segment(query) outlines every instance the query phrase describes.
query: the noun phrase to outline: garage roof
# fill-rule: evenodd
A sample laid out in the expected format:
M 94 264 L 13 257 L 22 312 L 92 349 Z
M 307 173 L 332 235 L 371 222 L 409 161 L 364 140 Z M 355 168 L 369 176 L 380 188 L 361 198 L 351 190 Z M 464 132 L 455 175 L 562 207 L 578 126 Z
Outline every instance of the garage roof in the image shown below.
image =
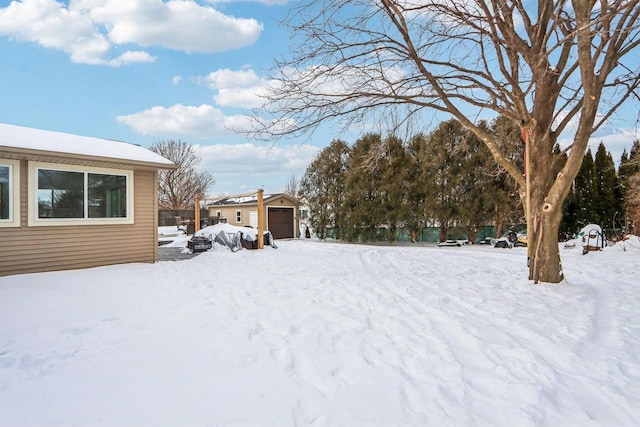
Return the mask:
M 241 205 L 250 205 L 257 204 L 257 195 L 246 195 L 241 197 L 235 196 L 216 198 L 218 199 L 209 199 L 205 206 L 218 206 Z M 301 203 L 298 200 L 284 193 L 277 193 L 275 194 L 271 194 L 269 195 L 265 194 L 263 200 L 265 204 L 277 198 L 281 197 L 285 198 L 297 205 Z

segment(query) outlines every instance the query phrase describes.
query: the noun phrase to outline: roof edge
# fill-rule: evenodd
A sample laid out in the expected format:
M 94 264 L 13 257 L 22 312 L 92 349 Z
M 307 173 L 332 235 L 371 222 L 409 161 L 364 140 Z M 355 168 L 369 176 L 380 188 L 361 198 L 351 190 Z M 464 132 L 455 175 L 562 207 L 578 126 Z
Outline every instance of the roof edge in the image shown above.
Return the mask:
M 82 154 L 69 153 L 57 151 L 53 151 L 14 147 L 12 146 L 0 145 L 0 152 L 6 152 L 16 154 L 39 156 L 52 157 L 66 159 L 70 159 L 101 162 L 106 163 L 113 163 L 125 165 L 151 167 L 157 169 L 163 169 L 176 170 L 180 167 L 173 162 L 169 163 L 163 163 L 129 159 L 115 157 L 97 156 Z

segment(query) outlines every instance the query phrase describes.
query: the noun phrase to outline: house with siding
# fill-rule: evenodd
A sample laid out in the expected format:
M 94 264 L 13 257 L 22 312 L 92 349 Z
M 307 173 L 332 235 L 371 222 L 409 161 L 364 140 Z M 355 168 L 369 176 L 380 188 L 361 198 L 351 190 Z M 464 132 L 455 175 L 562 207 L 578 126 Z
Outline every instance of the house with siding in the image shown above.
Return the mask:
M 300 202 L 296 199 L 285 194 L 264 195 L 263 204 L 265 223 L 265 230 L 269 230 L 275 239 L 294 238 L 299 237 L 299 214 L 298 210 Z M 214 223 L 221 221 L 238 226 L 250 226 L 257 229 L 258 223 L 258 209 L 257 194 L 244 197 L 231 197 L 208 201 L 205 206 L 208 212 L 209 222 Z
M 67 134 L 0 123 L 0 276 L 16 274 L 93 267 L 113 264 L 139 262 L 150 263 L 156 262 L 158 257 L 158 224 L 157 175 L 159 169 L 177 169 L 176 164 L 143 147 L 118 141 Z

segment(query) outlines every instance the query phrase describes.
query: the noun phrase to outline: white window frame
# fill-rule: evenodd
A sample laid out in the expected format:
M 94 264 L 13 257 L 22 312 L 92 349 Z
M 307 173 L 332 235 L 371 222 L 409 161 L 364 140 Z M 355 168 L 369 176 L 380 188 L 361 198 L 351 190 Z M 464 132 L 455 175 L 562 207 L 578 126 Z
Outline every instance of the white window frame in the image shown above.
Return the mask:
M 0 227 L 20 227 L 20 162 L 16 160 L 0 159 L 0 166 L 7 167 L 9 168 L 10 185 L 9 186 L 9 219 L 0 219 Z
M 242 223 L 242 210 L 236 210 L 236 223 Z
M 102 168 L 61 164 L 56 164 L 41 162 L 29 162 L 28 209 L 29 209 L 28 222 L 28 226 L 51 226 L 94 225 L 134 224 L 134 174 L 133 170 Z M 38 218 L 38 170 L 41 169 L 52 170 L 66 172 L 79 172 L 85 174 L 85 201 L 84 218 Z M 87 173 L 126 176 L 126 210 L 127 216 L 119 218 L 88 218 L 88 209 L 87 202 L 88 192 L 86 188 L 87 184 Z

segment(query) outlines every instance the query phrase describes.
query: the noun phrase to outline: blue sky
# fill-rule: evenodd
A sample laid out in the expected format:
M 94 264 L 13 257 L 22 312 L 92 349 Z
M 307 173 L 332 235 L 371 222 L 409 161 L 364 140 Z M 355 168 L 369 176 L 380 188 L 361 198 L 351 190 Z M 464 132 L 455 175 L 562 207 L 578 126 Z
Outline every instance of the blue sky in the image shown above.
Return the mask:
M 275 145 L 249 140 L 228 130 L 229 125 L 242 126 L 245 113 L 259 101 L 255 94 L 264 84 L 272 56 L 287 52 L 288 34 L 277 25 L 292 5 L 287 0 L 237 1 L 85 0 L 64 1 L 45 0 L 24 0 L 20 2 L 0 1 L 0 122 L 63 132 L 121 140 L 145 146 L 162 139 L 181 139 L 197 147 L 202 160 L 201 167 L 214 175 L 216 181 L 208 195 L 231 194 L 261 188 L 268 192 L 281 192 L 292 174 L 300 178 L 320 148 L 330 142 L 331 136 L 309 141 L 280 141 Z
M 209 195 L 232 194 L 263 188 L 268 192 L 281 192 L 292 174 L 300 177 L 321 148 L 338 136 L 351 143 L 355 138 L 325 131 L 300 141 L 281 140 L 274 145 L 251 140 L 228 129 L 246 126 L 247 110 L 260 104 L 257 95 L 265 85 L 272 57 L 287 53 L 289 34 L 277 25 L 296 0 L 264 0 L 248 1 L 226 0 L 32 0 L 0 1 L 0 122 L 82 135 L 121 140 L 145 146 L 162 139 L 180 139 L 196 146 L 202 159 L 201 167 L 212 173 L 217 183 L 209 189 Z M 638 111 L 636 102 L 612 119 L 592 140 L 593 147 L 603 140 L 617 162 L 623 149 L 629 147 L 638 134 Z

